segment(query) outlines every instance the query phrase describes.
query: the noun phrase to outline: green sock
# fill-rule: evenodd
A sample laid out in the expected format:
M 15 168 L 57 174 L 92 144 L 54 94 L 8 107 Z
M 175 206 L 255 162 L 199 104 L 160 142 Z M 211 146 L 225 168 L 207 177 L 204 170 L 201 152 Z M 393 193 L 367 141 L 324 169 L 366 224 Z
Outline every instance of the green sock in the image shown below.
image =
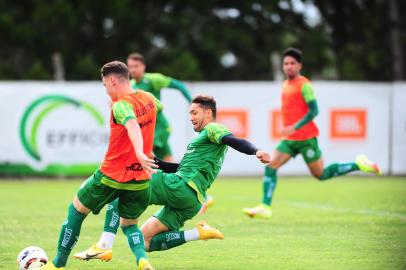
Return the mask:
M 136 262 L 138 266 L 138 264 L 140 259 L 142 258 L 146 258 L 146 253 L 145 248 L 144 237 L 142 233 L 139 229 L 137 225 L 129 225 L 131 226 L 122 227 L 122 229 L 127 238 L 129 246 L 136 258 Z
M 120 217 L 119 218 L 118 209 L 118 199 L 114 200 L 114 201 L 107 205 L 105 220 L 104 227 L 104 231 L 106 232 L 110 232 L 116 234 L 118 230 Z
M 323 174 L 318 178 L 323 181 L 326 180 L 331 179 L 331 178 L 347 174 L 350 172 L 357 171 L 359 170 L 359 167 L 353 162 L 349 162 L 351 163 L 335 163 L 331 164 L 323 170 Z
M 273 194 L 277 184 L 277 177 L 276 170 L 267 166 L 266 165 L 263 180 L 263 196 L 262 203 L 270 206 L 272 202 L 272 200 Z
M 67 264 L 68 257 L 71 251 L 75 245 L 79 237 L 81 226 L 83 221 L 87 216 L 77 211 L 73 205 L 74 204 L 70 204 L 68 211 L 68 215 L 65 221 L 62 225 L 59 238 L 58 245 L 57 255 L 53 260 L 54 265 L 57 267 L 63 267 Z
M 185 239 L 184 231 L 170 231 L 162 233 L 156 235 L 151 239 L 149 249 L 150 252 L 155 251 L 160 251 L 170 249 L 174 247 L 180 246 L 186 242 Z

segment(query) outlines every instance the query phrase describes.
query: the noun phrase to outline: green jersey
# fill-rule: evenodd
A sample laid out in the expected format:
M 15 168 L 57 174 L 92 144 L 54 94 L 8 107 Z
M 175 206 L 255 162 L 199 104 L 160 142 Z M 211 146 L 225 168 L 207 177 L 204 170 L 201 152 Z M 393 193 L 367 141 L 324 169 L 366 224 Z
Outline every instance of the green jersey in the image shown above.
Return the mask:
M 172 78 L 159 73 L 145 73 L 144 75 L 138 83 L 135 79 L 131 79 L 131 85 L 133 89 L 141 89 L 145 91 L 149 92 L 154 95 L 157 99 L 161 100 L 161 89 L 169 87 Z
M 225 136 L 231 134 L 229 130 L 221 124 L 217 123 L 208 123 L 205 127 L 199 134 L 188 146 L 187 150 L 180 163 L 176 174 L 185 181 L 197 192 L 199 201 L 203 202 L 206 191 L 211 185 L 217 176 L 223 163 L 226 152 L 227 152 L 228 146 L 221 143 L 221 139 Z

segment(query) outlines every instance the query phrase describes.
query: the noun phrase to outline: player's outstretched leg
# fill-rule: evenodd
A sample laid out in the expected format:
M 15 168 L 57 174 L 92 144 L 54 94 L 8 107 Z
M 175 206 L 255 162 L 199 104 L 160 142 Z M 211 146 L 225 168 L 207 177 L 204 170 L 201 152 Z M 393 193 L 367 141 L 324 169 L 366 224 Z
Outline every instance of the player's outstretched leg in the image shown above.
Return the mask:
M 244 208 L 242 212 L 252 218 L 269 218 L 272 216 L 271 205 L 273 196 L 277 183 L 277 170 L 276 170 L 267 166 L 266 165 L 263 180 L 263 194 L 262 203 L 254 207 L 250 208 Z
M 378 175 L 381 174 L 381 170 L 377 164 L 371 161 L 364 155 L 358 155 L 355 162 L 343 163 L 335 163 L 331 164 L 324 169 L 321 175 L 318 175 L 313 172 L 313 168 L 311 164 L 309 164 L 310 169 L 311 167 L 312 172 L 319 180 L 323 181 L 328 180 L 334 177 L 339 177 L 337 176 L 345 175 L 351 172 L 358 171 L 360 170 L 366 173 L 370 173 Z
M 80 234 L 81 226 L 86 216 L 86 215 L 78 211 L 73 204 L 70 204 L 67 217 L 65 221 L 62 225 L 58 242 L 58 248 L 56 257 L 40 269 L 45 270 L 49 270 L 64 269 L 68 259 L 71 250 L 75 245 Z
M 96 259 L 104 261 L 110 261 L 112 258 L 112 249 L 119 225 L 118 204 L 118 198 L 111 203 L 107 205 L 104 226 L 104 230 L 98 242 L 86 250 L 74 254 L 74 258 L 82 260 L 89 260 Z
M 151 238 L 148 251 L 161 251 L 173 248 L 182 245 L 187 242 L 199 240 L 220 239 L 220 240 L 224 239 L 224 234 L 216 228 L 212 227 L 205 221 L 201 221 L 196 224 L 195 228 L 185 231 L 171 231 L 163 232 L 154 236 Z

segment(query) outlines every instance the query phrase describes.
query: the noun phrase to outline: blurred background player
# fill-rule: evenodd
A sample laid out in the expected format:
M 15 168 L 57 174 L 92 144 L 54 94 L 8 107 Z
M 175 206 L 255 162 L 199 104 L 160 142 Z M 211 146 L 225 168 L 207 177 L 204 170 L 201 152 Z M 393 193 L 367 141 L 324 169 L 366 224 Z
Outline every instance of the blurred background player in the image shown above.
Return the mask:
M 127 59 L 127 63 L 129 70 L 131 79 L 130 81 L 133 89 L 141 89 L 151 93 L 159 100 L 161 100 L 161 92 L 162 88 L 178 89 L 190 104 L 192 97 L 183 82 L 159 73 L 145 73 L 146 66 L 145 59 L 140 53 L 130 53 Z M 161 111 L 157 116 L 157 120 L 154 141 L 154 154 L 159 158 L 166 161 L 173 161 L 172 152 L 168 141 L 171 131 L 171 129 L 168 121 Z
M 281 134 L 283 138 L 271 154 L 271 162 L 267 165 L 263 179 L 263 195 L 261 204 L 252 208 L 244 208 L 243 212 L 250 217 L 261 218 L 270 218 L 272 214 L 271 209 L 272 198 L 277 184 L 277 170 L 283 165 L 292 157 L 301 154 L 309 169 L 313 176 L 319 180 L 324 181 L 351 172 L 360 170 L 366 173 L 380 174 L 380 168 L 374 163 L 368 160 L 365 155 L 359 155 L 354 162 L 342 163 L 334 163 L 324 168 L 324 164 L 317 138 L 319 132 L 317 127 L 313 120 L 318 114 L 318 107 L 313 88 L 308 79 L 300 74 L 302 67 L 302 52 L 295 48 L 287 48 L 283 54 L 283 69 L 286 79 L 283 84 L 282 93 L 282 104 L 281 111 L 282 115 L 283 127 Z

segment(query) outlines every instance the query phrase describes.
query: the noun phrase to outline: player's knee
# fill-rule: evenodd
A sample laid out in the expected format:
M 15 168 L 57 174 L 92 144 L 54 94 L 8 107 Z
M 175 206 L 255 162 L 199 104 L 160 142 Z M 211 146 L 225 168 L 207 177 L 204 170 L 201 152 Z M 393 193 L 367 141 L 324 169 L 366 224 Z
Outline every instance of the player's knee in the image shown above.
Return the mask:
M 317 180 L 322 181 L 325 179 L 324 176 L 323 172 L 312 172 L 312 174 Z

